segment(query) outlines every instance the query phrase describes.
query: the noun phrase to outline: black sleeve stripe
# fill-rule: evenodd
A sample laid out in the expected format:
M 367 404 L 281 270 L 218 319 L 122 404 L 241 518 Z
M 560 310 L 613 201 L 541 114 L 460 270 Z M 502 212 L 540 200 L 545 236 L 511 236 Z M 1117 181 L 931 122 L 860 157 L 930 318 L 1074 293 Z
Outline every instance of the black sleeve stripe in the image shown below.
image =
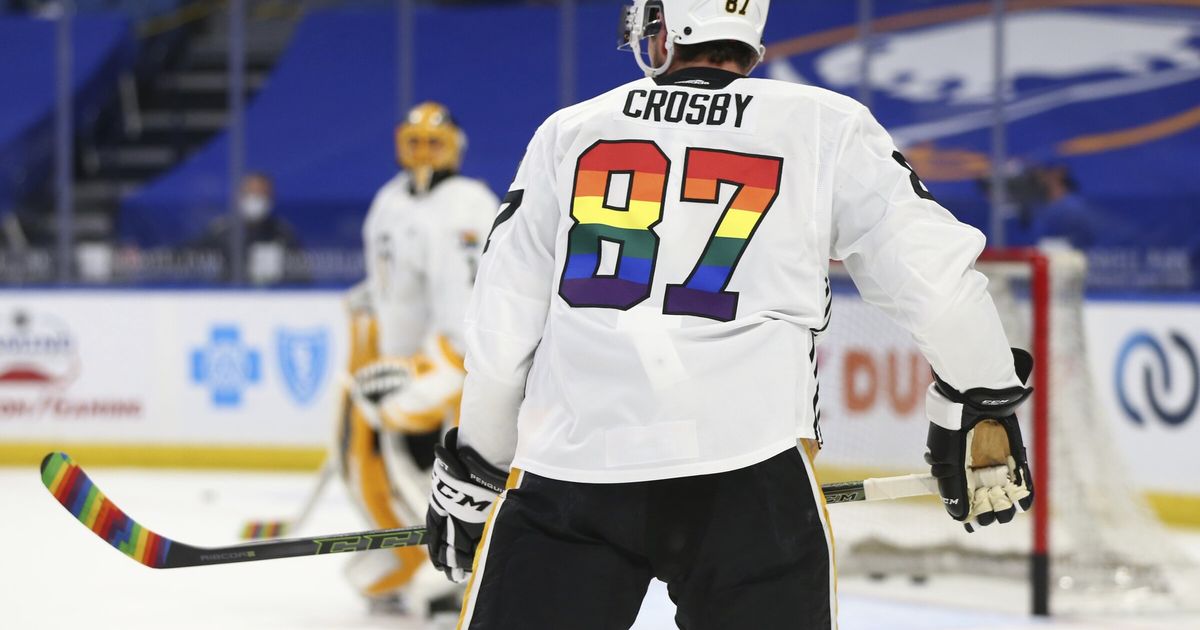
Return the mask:
M 511 190 L 504 197 L 501 204 L 502 211 L 497 216 L 489 233 L 488 238 L 483 249 L 483 253 L 487 252 L 491 242 L 492 236 L 497 228 L 505 222 L 512 218 L 522 202 L 523 198 L 524 190 Z
M 921 198 L 937 202 L 932 194 L 927 188 L 903 155 L 898 151 L 894 151 L 892 155 L 893 159 L 910 173 L 910 182 L 915 193 Z

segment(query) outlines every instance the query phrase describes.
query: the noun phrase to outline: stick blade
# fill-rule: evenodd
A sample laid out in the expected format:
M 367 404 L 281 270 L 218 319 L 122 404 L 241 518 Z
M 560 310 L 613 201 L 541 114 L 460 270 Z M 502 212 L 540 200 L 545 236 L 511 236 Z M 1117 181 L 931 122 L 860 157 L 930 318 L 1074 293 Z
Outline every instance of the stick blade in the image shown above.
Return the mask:
M 167 555 L 174 542 L 157 534 L 139 524 L 114 505 L 95 485 L 83 470 L 64 453 L 53 452 L 46 455 L 41 464 L 42 482 L 59 503 L 78 520 L 110 545 L 141 564 L 153 568 L 164 568 L 167 564 Z

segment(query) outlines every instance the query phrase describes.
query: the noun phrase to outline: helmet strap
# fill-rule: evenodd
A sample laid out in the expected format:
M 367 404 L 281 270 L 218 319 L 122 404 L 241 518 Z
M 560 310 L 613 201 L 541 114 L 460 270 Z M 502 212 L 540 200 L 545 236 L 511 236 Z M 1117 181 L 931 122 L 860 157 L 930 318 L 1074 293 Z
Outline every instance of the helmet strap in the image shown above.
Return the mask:
M 630 47 L 638 65 L 643 71 L 646 77 L 653 78 L 662 74 L 672 65 L 675 50 L 673 43 L 668 33 L 666 44 L 667 53 L 664 62 L 658 67 L 650 66 L 647 60 L 643 58 L 642 48 L 640 44 L 636 45 Z M 647 50 L 644 57 L 649 57 L 649 50 Z M 652 44 L 648 39 L 647 48 Z
M 758 48 L 758 57 L 753 66 L 752 66 L 747 70 L 746 75 L 749 76 L 762 62 L 765 56 L 766 48 L 760 44 Z

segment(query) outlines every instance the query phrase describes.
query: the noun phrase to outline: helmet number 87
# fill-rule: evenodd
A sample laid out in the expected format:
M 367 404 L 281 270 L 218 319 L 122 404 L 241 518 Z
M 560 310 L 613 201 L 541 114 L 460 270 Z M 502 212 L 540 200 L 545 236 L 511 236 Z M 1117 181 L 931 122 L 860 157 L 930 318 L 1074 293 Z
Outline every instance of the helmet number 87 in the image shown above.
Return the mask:
M 736 13 L 740 15 L 746 15 L 747 10 L 750 0 L 743 0 L 740 10 L 738 8 L 738 0 L 727 0 L 725 9 L 729 13 Z

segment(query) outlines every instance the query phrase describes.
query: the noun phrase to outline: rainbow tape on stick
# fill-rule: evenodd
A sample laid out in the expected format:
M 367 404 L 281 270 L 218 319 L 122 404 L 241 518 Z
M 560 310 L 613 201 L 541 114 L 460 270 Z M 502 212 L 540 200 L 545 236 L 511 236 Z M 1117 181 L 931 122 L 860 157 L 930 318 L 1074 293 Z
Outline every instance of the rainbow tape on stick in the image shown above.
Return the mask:
M 287 533 L 288 527 L 287 523 L 275 521 L 264 522 L 260 521 L 254 521 L 244 525 L 241 538 L 250 540 L 281 537 Z
M 98 490 L 89 477 L 63 453 L 50 453 L 42 463 L 42 479 L 44 484 L 61 504 L 82 523 L 118 550 L 141 563 L 154 568 L 162 568 L 165 564 L 171 541 L 142 527 L 118 508 Z

